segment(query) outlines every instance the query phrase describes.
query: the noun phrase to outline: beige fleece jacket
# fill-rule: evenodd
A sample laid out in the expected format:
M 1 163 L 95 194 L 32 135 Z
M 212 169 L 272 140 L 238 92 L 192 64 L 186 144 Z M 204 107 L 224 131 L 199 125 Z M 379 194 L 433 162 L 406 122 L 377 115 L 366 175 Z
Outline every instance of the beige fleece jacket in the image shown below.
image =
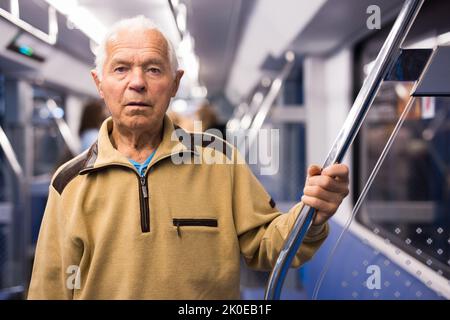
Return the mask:
M 217 137 L 206 134 L 189 134 L 175 127 L 165 115 L 163 138 L 143 178 L 137 172 L 129 160 L 114 148 L 109 137 L 113 125 L 112 118 L 107 119 L 101 127 L 98 142 L 87 151 L 60 167 L 53 177 L 46 208 L 39 235 L 28 298 L 34 299 L 239 299 L 240 254 L 250 267 L 260 270 L 268 270 L 273 267 L 281 247 L 303 204 L 299 203 L 286 214 L 279 212 L 270 196 L 241 159 L 235 148 Z M 310 230 L 294 261 L 295 268 L 311 258 L 328 234 L 328 224 Z

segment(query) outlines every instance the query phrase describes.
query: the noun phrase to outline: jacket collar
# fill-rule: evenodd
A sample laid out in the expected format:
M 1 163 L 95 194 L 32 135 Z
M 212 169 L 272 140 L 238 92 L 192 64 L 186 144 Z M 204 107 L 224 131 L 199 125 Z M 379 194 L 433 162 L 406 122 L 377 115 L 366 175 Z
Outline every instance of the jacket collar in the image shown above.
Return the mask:
M 113 121 L 111 117 L 109 117 L 101 125 L 97 142 L 92 145 L 87 154 L 85 163 L 79 174 L 84 174 L 94 170 L 109 166 L 125 166 L 134 169 L 133 165 L 129 161 L 129 160 L 114 147 L 110 139 L 110 135 L 113 128 Z M 154 156 L 148 167 L 149 168 L 158 161 L 178 153 L 191 152 L 195 154 L 198 154 L 193 145 L 186 145 L 181 142 L 180 135 L 178 130 L 183 130 L 179 127 L 175 128 L 173 123 L 167 115 L 164 115 L 163 122 L 163 136 Z

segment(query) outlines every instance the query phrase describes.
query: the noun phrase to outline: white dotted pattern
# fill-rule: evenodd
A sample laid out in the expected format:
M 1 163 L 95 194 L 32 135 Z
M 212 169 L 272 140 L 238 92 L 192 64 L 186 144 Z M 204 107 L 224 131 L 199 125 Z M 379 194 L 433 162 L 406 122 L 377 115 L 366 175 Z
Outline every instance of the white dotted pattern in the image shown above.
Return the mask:
M 389 296 L 399 298 L 402 296 L 401 291 L 409 292 L 405 288 L 414 288 L 411 281 L 407 280 L 403 282 L 399 282 L 402 273 L 400 270 L 396 269 L 389 279 L 392 280 L 394 274 L 399 280 L 391 282 L 384 277 L 383 268 L 386 268 L 386 271 L 392 272 L 390 268 L 391 262 L 389 259 L 384 259 L 381 264 L 378 258 L 374 258 L 380 255 L 380 251 L 374 249 L 373 252 L 374 259 L 364 259 L 362 262 L 363 270 L 352 269 L 351 274 L 351 278 L 347 277 L 345 280 L 341 281 L 341 287 L 348 290 L 352 289 L 351 293 L 351 297 L 355 299 L 366 296 L 367 292 L 362 294 L 355 290 L 354 283 L 362 278 L 361 287 L 365 290 L 374 290 L 370 293 L 375 298 L 379 297 L 384 298 Z M 433 254 L 437 257 L 437 255 L 442 256 L 447 249 L 443 247 L 438 248 L 430 246 L 436 243 L 440 243 L 438 238 L 433 238 L 428 229 L 417 227 L 414 232 L 418 235 L 423 234 L 424 236 L 422 241 L 425 240 L 419 248 L 415 244 L 415 254 L 427 257 L 426 264 L 431 267 L 434 263 Z M 374 264 L 380 268 L 382 280 L 382 288 L 373 288 L 373 284 L 368 283 L 368 278 L 371 273 L 367 271 L 367 267 L 374 262 L 378 262 Z M 401 234 L 408 235 L 408 231 L 404 232 L 400 227 L 396 227 L 393 231 L 397 235 L 401 236 Z M 425 294 L 420 290 L 411 292 L 419 299 Z M 413 243 L 412 238 L 405 238 L 404 243 L 409 246 Z M 445 232 L 444 228 L 440 227 L 434 230 L 439 235 Z M 420 278 L 422 275 L 422 270 L 416 270 L 415 275 Z M 407 259 L 403 261 L 408 267 L 412 264 L 411 260 Z M 380 233 L 380 229 L 374 227 L 373 231 L 376 235 Z M 403 251 L 396 247 L 395 254 L 400 255 Z M 433 282 L 428 280 L 425 284 L 429 287 L 433 286 Z M 371 245 L 366 238 L 361 241 L 367 245 Z M 440 269 L 436 271 L 440 276 L 444 275 L 443 271 Z M 386 237 L 383 241 L 388 244 L 392 241 Z M 402 283 L 404 286 L 402 290 L 396 290 Z M 450 258 L 446 263 L 450 266 Z M 415 236 L 414 241 L 420 242 Z M 450 238 L 446 240 L 450 245 Z M 393 290 L 386 293 L 384 290 Z M 447 284 L 450 286 L 450 279 Z M 406 273 L 405 277 L 410 277 Z M 431 248 L 431 251 L 425 248 Z M 352 277 L 356 279 L 351 280 Z

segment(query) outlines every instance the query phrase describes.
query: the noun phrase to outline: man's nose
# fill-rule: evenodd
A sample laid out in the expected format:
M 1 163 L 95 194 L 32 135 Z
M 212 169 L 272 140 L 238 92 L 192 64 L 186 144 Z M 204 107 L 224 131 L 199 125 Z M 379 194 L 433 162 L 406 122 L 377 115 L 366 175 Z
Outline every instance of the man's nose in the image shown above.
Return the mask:
M 146 91 L 146 87 L 145 76 L 142 70 L 136 69 L 130 74 L 131 80 L 130 78 L 129 87 L 130 89 L 139 92 Z

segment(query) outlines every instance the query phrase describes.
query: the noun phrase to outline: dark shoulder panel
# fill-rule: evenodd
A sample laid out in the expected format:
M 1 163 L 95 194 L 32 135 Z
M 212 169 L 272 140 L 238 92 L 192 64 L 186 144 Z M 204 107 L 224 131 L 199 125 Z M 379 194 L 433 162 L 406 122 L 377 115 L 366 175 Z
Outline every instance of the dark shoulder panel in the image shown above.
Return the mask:
M 52 184 L 53 186 L 59 194 L 63 194 L 62 193 L 64 189 L 70 181 L 76 177 L 81 169 L 84 167 L 86 159 L 85 157 L 82 157 L 66 166 L 66 167 L 62 169 L 54 179 Z
M 59 194 L 61 195 L 64 189 L 70 181 L 76 177 L 82 169 L 86 168 L 87 165 L 94 165 L 90 162 L 95 160 L 96 158 L 97 143 L 94 143 L 91 147 L 88 152 L 87 152 L 82 156 L 70 163 L 61 170 L 54 179 L 52 185 Z M 95 158 L 94 160 L 91 159 Z

